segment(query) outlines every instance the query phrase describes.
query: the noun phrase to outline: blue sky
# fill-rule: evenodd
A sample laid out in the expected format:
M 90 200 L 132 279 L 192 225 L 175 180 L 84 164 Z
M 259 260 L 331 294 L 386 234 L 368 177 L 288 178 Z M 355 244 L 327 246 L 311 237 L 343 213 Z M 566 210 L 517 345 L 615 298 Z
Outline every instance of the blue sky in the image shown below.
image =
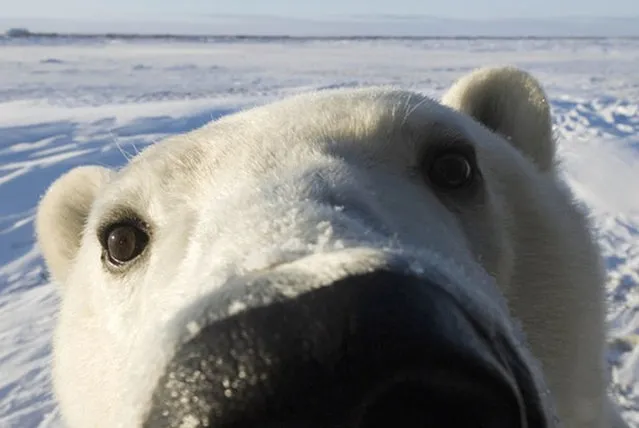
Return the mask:
M 585 16 L 639 16 L 639 0 L 455 0 L 431 1 L 425 0 L 0 0 L 0 9 L 5 17 L 44 18 L 92 18 L 96 19 L 129 18 L 185 18 L 210 14 L 265 14 L 292 17 L 335 16 L 357 14 L 417 14 L 457 18 L 496 18 L 513 17 L 540 18 L 572 15 Z

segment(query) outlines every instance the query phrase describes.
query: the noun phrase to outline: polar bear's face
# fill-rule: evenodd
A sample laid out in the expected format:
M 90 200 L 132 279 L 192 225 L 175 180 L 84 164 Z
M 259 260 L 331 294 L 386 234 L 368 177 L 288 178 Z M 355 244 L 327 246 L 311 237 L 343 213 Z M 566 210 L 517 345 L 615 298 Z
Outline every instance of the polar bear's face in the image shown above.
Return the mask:
M 434 426 L 550 427 L 550 408 L 539 370 L 524 344 L 503 300 L 516 287 L 518 251 L 527 251 L 523 230 L 545 220 L 542 194 L 549 194 L 554 204 L 570 205 L 555 181 L 548 109 L 542 92 L 531 77 L 511 69 L 480 71 L 457 84 L 440 104 L 418 94 L 382 88 L 334 91 L 305 95 L 226 117 L 186 135 L 173 137 L 150 147 L 119 172 L 96 167 L 81 167 L 60 178 L 45 195 L 36 217 L 39 241 L 51 273 L 61 287 L 62 304 L 54 341 L 54 385 L 64 418 L 71 427 L 318 427 Z

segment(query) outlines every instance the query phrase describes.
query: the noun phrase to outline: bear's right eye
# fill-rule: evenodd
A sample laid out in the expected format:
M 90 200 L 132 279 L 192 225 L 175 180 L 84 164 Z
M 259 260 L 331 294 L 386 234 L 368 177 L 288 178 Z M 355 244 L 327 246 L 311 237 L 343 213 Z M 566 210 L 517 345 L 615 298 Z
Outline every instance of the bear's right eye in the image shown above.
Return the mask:
M 145 248 L 149 239 L 147 233 L 138 226 L 131 224 L 116 224 L 107 229 L 103 242 L 103 245 L 107 261 L 113 265 L 118 266 L 133 260 L 141 254 Z

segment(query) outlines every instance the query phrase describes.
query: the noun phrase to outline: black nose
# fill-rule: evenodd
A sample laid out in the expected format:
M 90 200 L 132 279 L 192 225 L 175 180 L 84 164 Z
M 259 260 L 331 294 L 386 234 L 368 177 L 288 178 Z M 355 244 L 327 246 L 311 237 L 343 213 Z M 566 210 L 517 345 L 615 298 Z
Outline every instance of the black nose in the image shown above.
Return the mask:
M 522 426 L 521 400 L 496 363 L 490 342 L 458 303 L 434 281 L 389 271 L 379 271 L 343 279 L 294 298 L 247 310 L 209 325 L 177 351 L 156 388 L 144 427 L 285 428 L 467 427 L 514 428 Z

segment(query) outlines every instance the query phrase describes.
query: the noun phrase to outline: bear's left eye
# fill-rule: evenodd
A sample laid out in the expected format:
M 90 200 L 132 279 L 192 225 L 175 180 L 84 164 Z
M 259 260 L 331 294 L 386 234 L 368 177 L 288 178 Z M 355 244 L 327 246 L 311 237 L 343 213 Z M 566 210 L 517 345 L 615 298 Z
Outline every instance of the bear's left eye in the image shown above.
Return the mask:
M 103 244 L 107 259 L 112 264 L 118 266 L 131 261 L 140 255 L 148 243 L 148 235 L 139 227 L 129 224 L 120 224 L 112 226 L 107 230 Z
M 476 167 L 474 158 L 472 155 L 460 150 L 446 150 L 434 155 L 429 164 L 426 172 L 431 183 L 439 188 L 443 190 L 452 190 L 464 188 L 473 182 L 476 174 Z

